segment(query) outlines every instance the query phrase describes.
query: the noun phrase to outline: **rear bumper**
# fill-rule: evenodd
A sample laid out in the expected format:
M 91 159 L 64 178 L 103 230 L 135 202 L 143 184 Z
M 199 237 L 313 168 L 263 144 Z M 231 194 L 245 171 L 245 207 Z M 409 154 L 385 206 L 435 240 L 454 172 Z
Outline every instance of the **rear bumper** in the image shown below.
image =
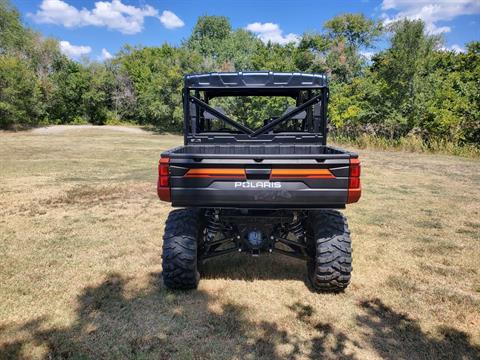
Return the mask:
M 282 158 L 287 154 L 269 154 L 260 158 L 255 155 L 247 155 L 246 150 L 253 150 L 251 146 L 247 148 L 234 147 L 235 151 L 245 150 L 242 154 L 236 153 L 230 158 L 225 158 L 205 157 L 203 153 L 193 157 L 185 155 L 171 158 L 161 157 L 168 160 L 168 187 L 163 188 L 169 195 L 168 199 L 174 207 L 277 209 L 287 209 L 344 208 L 349 199 L 350 162 L 353 155 L 337 150 L 337 154 L 309 155 L 305 146 L 299 149 L 308 153 L 302 155 L 291 150 L 297 158 Z M 216 148 L 208 147 L 209 152 L 213 152 Z M 282 147 L 278 152 L 288 152 Z M 271 153 L 276 148 L 268 148 Z M 327 152 L 335 152 L 329 147 Z M 222 147 L 218 152 L 226 150 Z
M 204 188 L 171 188 L 172 206 L 212 207 L 229 208 L 251 208 L 274 209 L 282 208 L 297 209 L 328 208 L 344 208 L 347 201 L 348 193 L 347 188 L 310 188 L 303 182 L 291 182 L 286 181 L 274 182 L 259 180 L 249 180 L 245 181 L 216 181 Z

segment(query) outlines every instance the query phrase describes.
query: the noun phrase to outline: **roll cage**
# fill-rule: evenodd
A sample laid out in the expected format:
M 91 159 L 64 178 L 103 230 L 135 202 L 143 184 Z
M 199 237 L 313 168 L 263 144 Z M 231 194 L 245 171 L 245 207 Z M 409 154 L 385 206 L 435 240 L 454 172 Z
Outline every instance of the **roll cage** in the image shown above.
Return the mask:
M 326 76 L 321 74 L 260 72 L 240 72 L 232 73 L 189 74 L 185 76 L 183 94 L 185 144 L 201 143 L 203 144 L 220 143 L 312 143 L 326 145 L 328 89 Z M 266 120 L 263 126 L 254 129 L 231 118 L 218 109 L 211 106 L 208 101 L 214 98 L 228 96 L 282 96 L 290 97 L 296 100 L 296 107 L 287 109 L 285 113 L 278 117 Z M 301 121 L 298 131 L 275 131 L 280 125 L 292 120 Z M 218 119 L 236 130 L 211 131 L 211 118 Z M 304 118 L 298 115 L 305 114 Z

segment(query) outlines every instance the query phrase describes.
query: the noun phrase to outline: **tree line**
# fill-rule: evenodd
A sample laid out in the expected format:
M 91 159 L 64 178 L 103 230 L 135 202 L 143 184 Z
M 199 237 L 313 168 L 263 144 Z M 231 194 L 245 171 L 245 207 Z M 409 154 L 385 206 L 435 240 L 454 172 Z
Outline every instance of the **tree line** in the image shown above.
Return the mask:
M 354 138 L 364 134 L 391 140 L 414 136 L 428 144 L 433 141 L 442 141 L 459 145 L 480 146 L 480 41 L 468 43 L 464 53 L 445 50 L 441 36 L 429 35 L 422 20 L 402 20 L 385 26 L 360 14 L 343 14 L 324 22 L 322 31 L 303 34 L 297 43 L 283 45 L 263 42 L 248 30 L 232 28 L 228 18 L 221 16 L 203 16 L 199 18 L 190 36 L 178 46 L 164 44 L 158 47 L 124 46 L 110 61 L 98 62 L 88 60 L 74 61 L 62 54 L 57 40 L 44 37 L 24 25 L 17 10 L 6 0 L 0 0 L 0 129 L 22 129 L 45 124 L 89 123 L 98 124 L 123 121 L 151 126 L 163 131 L 182 131 L 181 89 L 184 73 L 253 70 L 320 72 L 329 76 L 331 90 L 329 113 L 331 130 L 338 136 Z M 254 103 L 253 111 L 244 112 L 245 121 L 252 123 L 261 118 L 261 110 L 275 105 L 275 99 L 267 99 L 262 103 Z M 369 58 L 365 54 L 381 39 L 386 39 L 389 45 Z M 242 109 L 244 103 L 237 103 L 237 108 Z

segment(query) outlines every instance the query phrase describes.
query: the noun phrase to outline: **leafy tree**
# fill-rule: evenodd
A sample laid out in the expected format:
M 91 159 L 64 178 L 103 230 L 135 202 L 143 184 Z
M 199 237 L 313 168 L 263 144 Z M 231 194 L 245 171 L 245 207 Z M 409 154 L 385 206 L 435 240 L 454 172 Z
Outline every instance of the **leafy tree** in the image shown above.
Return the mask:
M 309 72 L 324 73 L 329 71 L 326 62 L 326 57 L 330 49 L 330 40 L 325 35 L 317 33 L 304 33 L 297 48 L 294 58 L 295 65 L 298 70 Z
M 233 31 L 222 41 L 220 49 L 220 53 L 215 55 L 219 63 L 224 64 L 231 64 L 229 71 L 245 71 L 252 70 L 254 65 L 252 59 L 258 50 L 263 47 L 262 43 L 255 35 L 248 31 L 241 29 Z
M 184 74 L 194 72 L 200 67 L 201 57 L 191 53 L 186 49 L 178 49 L 165 44 L 158 48 L 127 48 L 123 50 L 116 62 L 120 68 L 120 73 L 127 74 L 132 84 L 136 99 L 136 118 L 139 123 L 155 125 L 166 130 L 171 129 L 180 130 L 182 120 L 182 108 L 181 93 Z
M 88 86 L 82 94 L 82 104 L 85 116 L 90 123 L 102 125 L 106 122 L 111 105 L 109 101 L 109 96 L 112 92 L 113 82 L 113 77 L 104 64 L 93 63 L 88 65 L 87 72 Z
M 367 18 L 362 14 L 355 14 L 347 13 L 335 17 L 325 22 L 324 27 L 326 31 L 325 39 L 329 40 L 328 51 L 325 56 L 326 58 L 327 71 L 332 75 L 333 79 L 344 83 L 352 81 L 354 78 L 362 75 L 362 71 L 365 67 L 365 60 L 360 53 L 361 48 L 370 48 L 383 32 L 381 23 Z
M 427 74 L 423 83 L 427 106 L 424 112 L 429 115 L 418 126 L 434 136 L 440 138 L 448 138 L 457 143 L 463 143 L 467 142 L 480 144 L 480 62 L 480 41 L 467 44 L 467 53 L 457 53 L 453 51 L 436 51 L 433 57 L 433 66 Z
M 365 63 L 363 58 L 355 48 L 348 46 L 340 39 L 335 41 L 331 44 L 330 49 L 326 56 L 325 60 L 327 72 L 331 77 L 333 81 L 344 83 L 349 83 L 355 78 L 361 76 Z
M 269 42 L 269 43 L 257 49 L 252 59 L 252 63 L 255 70 L 266 70 L 282 72 L 289 72 L 296 71 L 297 69 L 294 62 L 294 56 L 296 52 L 296 46 L 291 43 L 284 46 L 278 44 L 274 44 Z
M 221 52 L 223 41 L 227 39 L 231 35 L 232 29 L 228 18 L 221 16 L 209 16 L 205 15 L 200 17 L 194 27 L 191 35 L 186 44 L 188 48 L 198 51 L 202 56 L 209 57 L 216 59 Z
M 263 45 L 259 39 L 252 33 L 243 29 L 232 30 L 229 20 L 225 17 L 221 16 L 202 16 L 198 20 L 190 37 L 183 46 L 190 50 L 198 53 L 203 57 L 202 70 L 207 71 L 233 71 L 252 70 L 252 58 L 258 49 Z
M 418 20 L 402 20 L 388 26 L 390 45 L 367 62 L 360 52 L 373 46 L 384 30 L 381 24 L 360 14 L 342 14 L 325 22 L 322 32 L 304 33 L 298 44 L 263 44 L 254 33 L 241 29 L 232 29 L 228 18 L 220 16 L 203 16 L 199 18 L 190 36 L 181 46 L 139 47 L 126 46 L 113 60 L 105 63 L 72 61 L 62 54 L 57 40 L 43 37 L 22 24 L 18 11 L 6 0 L 0 0 L 0 128 L 19 128 L 33 126 L 41 122 L 68 123 L 80 120 L 102 125 L 111 116 L 143 124 L 150 124 L 164 130 L 180 131 L 182 124 L 182 103 L 181 94 L 184 73 L 213 71 L 247 71 L 254 70 L 323 72 L 330 76 L 330 112 L 331 126 L 335 133 L 355 137 L 363 133 L 395 139 L 414 134 L 422 136 L 427 143 L 439 139 L 461 144 L 480 145 L 480 42 L 469 43 L 465 53 L 443 50 L 441 37 L 426 34 L 424 22 Z M 259 126 L 270 116 L 280 114 L 296 100 L 271 97 L 214 98 L 211 104 L 224 107 L 234 117 L 251 126 Z
M 416 126 L 424 114 L 425 105 L 423 96 L 425 75 L 429 73 L 432 68 L 432 57 L 435 50 L 440 46 L 441 40 L 438 36 L 426 34 L 424 23 L 420 20 L 409 20 L 405 19 L 392 24 L 390 29 L 393 33 L 390 48 L 376 55 L 373 59 L 372 70 L 379 80 L 385 82 L 383 97 L 393 108 L 385 108 L 388 112 L 383 111 L 386 124 L 390 123 L 394 126 L 388 126 L 391 137 L 404 135 Z
M 358 49 L 362 47 L 371 47 L 382 33 L 382 23 L 367 18 L 362 14 L 357 14 L 347 13 L 335 17 L 325 22 L 324 27 L 326 29 L 328 37 L 333 40 L 339 39 L 343 39 L 346 45 L 353 48 Z
M 49 119 L 56 123 L 68 123 L 84 117 L 85 113 L 83 103 L 83 95 L 89 88 L 89 75 L 87 70 L 80 64 L 70 60 L 66 59 L 59 66 L 57 70 L 51 77 L 53 85 L 51 95 L 51 100 L 48 109 Z
M 34 73 L 25 61 L 18 57 L 1 55 L 0 58 L 0 128 L 6 129 L 17 128 L 36 125 L 41 120 L 44 113 L 44 107 L 40 100 L 40 88 Z
M 466 99 L 465 102 L 466 105 L 460 112 L 462 119 L 460 126 L 461 132 L 462 133 L 460 139 L 463 143 L 470 143 L 480 145 L 480 41 L 475 41 L 467 44 L 467 54 L 459 54 L 462 59 L 463 69 L 458 70 L 463 77 L 465 86 L 462 89 Z
M 0 54 L 10 52 L 18 53 L 25 49 L 29 41 L 30 35 L 30 31 L 24 27 L 21 21 L 19 12 L 6 0 L 0 0 Z

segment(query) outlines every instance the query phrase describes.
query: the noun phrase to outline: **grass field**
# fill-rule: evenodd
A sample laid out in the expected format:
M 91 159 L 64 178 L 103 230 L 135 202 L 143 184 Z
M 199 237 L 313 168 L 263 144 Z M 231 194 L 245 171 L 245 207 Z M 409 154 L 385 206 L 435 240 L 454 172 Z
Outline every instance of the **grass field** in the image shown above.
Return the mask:
M 303 262 L 275 255 L 253 258 L 237 255 L 208 262 L 197 292 L 168 292 L 161 283 L 161 253 L 163 224 L 170 207 L 157 199 L 155 190 L 156 168 L 160 151 L 181 143 L 181 137 L 98 129 L 69 129 L 62 132 L 0 133 L 0 358 L 20 358 L 251 359 L 318 359 L 322 358 L 373 359 L 479 359 L 480 352 L 480 161 L 455 157 L 394 152 L 361 151 L 363 166 L 363 199 L 346 210 L 353 238 L 354 268 L 352 283 L 346 292 L 337 295 L 312 293 L 305 284 L 306 270 Z

